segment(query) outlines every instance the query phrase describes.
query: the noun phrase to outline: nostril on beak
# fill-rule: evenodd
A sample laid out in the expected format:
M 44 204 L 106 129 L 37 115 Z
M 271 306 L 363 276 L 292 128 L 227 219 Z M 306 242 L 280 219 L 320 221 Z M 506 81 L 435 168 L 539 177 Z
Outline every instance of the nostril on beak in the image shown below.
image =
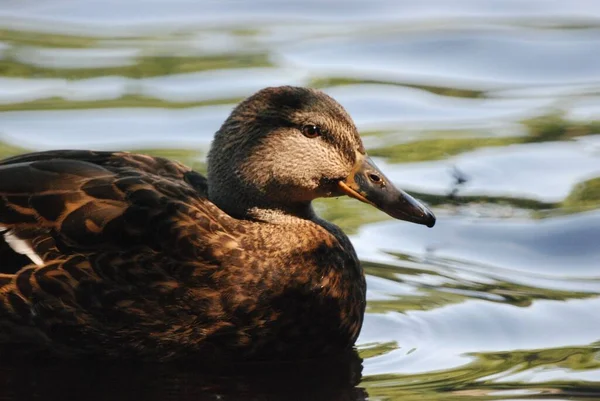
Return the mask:
M 382 180 L 380 176 L 376 174 L 372 173 L 370 173 L 369 172 L 368 177 L 373 183 L 380 183 Z

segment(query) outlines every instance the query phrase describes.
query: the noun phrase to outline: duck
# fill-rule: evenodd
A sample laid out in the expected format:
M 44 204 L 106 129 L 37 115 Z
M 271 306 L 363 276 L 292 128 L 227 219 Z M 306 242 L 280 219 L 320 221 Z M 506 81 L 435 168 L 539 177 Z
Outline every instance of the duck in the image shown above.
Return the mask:
M 134 359 L 165 361 L 187 359 L 206 361 L 290 361 L 335 355 L 353 349 L 363 323 L 366 303 L 366 277 L 350 240 L 339 227 L 317 216 L 311 202 L 317 198 L 348 196 L 368 204 L 397 219 L 432 227 L 436 218 L 428 207 L 395 186 L 368 157 L 353 119 L 337 101 L 318 89 L 285 86 L 264 88 L 237 105 L 214 136 L 207 158 L 207 175 L 203 175 L 173 160 L 122 151 L 56 150 L 23 154 L 0 161 L 0 343 L 3 349 L 16 349 L 68 358 Z

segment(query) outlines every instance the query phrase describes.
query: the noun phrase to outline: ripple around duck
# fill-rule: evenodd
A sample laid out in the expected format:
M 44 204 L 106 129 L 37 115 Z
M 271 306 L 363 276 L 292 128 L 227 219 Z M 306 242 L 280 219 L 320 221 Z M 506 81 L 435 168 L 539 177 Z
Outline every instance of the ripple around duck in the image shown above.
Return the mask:
M 590 212 L 538 220 L 529 220 L 515 221 L 511 219 L 464 219 L 459 216 L 447 216 L 439 219 L 435 230 L 428 230 L 419 226 L 394 223 L 383 223 L 365 226 L 354 240 L 359 254 L 362 248 L 378 244 L 374 248 L 402 254 L 416 254 L 434 261 L 437 258 L 458 260 L 479 265 L 560 278 L 600 278 L 600 248 L 596 246 L 596 240 L 600 234 L 600 211 Z
M 377 374 L 369 376 L 362 383 L 372 397 L 386 394 L 396 399 L 444 399 L 448 397 L 461 397 L 471 396 L 480 397 L 491 396 L 511 399 L 516 395 L 537 395 L 541 398 L 550 397 L 566 397 L 563 399 L 595 399 L 600 391 L 597 380 L 598 363 L 596 359 L 598 347 L 567 347 L 543 350 L 529 350 L 505 352 L 492 352 L 475 354 L 469 363 L 460 368 L 413 374 Z
M 540 220 L 502 220 L 472 219 L 459 216 L 441 216 L 434 230 L 397 222 L 382 222 L 363 226 L 352 239 L 362 259 L 375 295 L 369 298 L 365 327 L 359 340 L 359 348 L 366 358 L 363 384 L 371 396 L 393 394 L 399 398 L 427 394 L 434 399 L 441 394 L 507 396 L 513 391 L 526 391 L 543 396 L 552 388 L 558 393 L 577 395 L 579 391 L 597 395 L 600 389 L 597 385 L 600 319 L 595 312 L 600 305 L 600 254 L 596 245 L 600 215 L 597 211 Z M 395 294 L 393 283 L 399 283 L 399 291 Z
M 469 300 L 424 311 L 409 311 L 402 314 L 390 311 L 384 314 L 369 315 L 365 331 L 361 335 L 359 343 L 383 343 L 395 342 L 399 347 L 388 354 L 366 361 L 364 372 L 368 375 L 378 373 L 413 373 L 451 369 L 469 363 L 474 353 L 505 352 L 514 350 L 552 349 L 567 346 L 588 346 L 597 341 L 600 319 L 594 311 L 600 304 L 600 297 L 585 299 L 576 299 L 564 301 L 539 300 L 524 308 L 481 300 Z

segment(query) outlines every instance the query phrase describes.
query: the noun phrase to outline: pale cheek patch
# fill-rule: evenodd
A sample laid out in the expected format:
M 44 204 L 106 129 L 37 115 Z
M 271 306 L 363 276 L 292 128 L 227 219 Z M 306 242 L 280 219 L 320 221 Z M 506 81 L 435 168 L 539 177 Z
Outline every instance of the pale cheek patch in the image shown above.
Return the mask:
M 0 226 L 0 234 L 3 234 L 4 238 L 6 242 L 14 251 L 18 253 L 26 256 L 34 263 L 39 266 L 44 266 L 44 261 L 40 257 L 32 248 L 30 244 L 26 241 L 20 239 L 11 232 L 4 227 Z

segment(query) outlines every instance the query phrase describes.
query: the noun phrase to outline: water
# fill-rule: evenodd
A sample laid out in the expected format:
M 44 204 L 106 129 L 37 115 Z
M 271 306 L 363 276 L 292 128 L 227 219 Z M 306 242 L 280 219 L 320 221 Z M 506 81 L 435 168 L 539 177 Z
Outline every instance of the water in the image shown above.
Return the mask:
M 141 150 L 179 159 L 202 171 L 211 137 L 236 102 L 264 86 L 290 84 L 320 87 L 338 99 L 352 113 L 370 152 L 393 182 L 430 202 L 439 218 L 434 230 L 393 220 L 349 198 L 319 202 L 319 212 L 349 232 L 368 273 L 368 314 L 357 346 L 363 364 L 354 359 L 329 366 L 291 367 L 230 374 L 200 373 L 193 366 L 136 366 L 5 363 L 0 384 L 0 399 L 62 399 L 68 394 L 87 399 L 170 399 L 443 400 L 600 399 L 600 123 L 600 3 L 589 0 L 396 1 L 218 2 L 184 1 L 5 1 L 0 9 L 0 149 L 2 156 L 36 149 L 81 148 Z

